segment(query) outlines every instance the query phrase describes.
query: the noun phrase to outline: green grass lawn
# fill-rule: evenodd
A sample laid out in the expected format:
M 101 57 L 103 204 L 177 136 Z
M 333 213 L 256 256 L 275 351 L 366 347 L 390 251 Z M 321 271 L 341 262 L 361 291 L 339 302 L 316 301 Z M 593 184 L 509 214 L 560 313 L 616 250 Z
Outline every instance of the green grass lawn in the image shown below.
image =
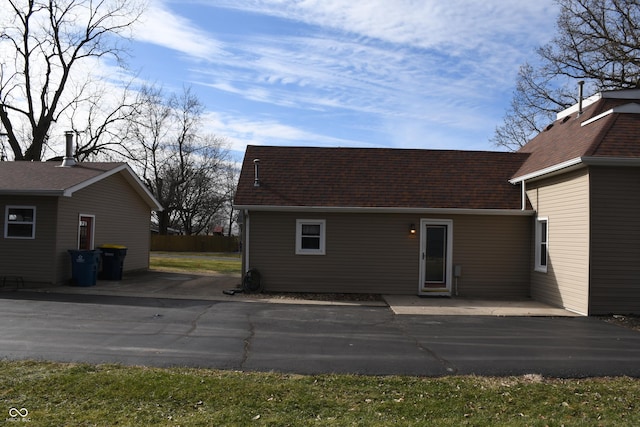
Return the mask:
M 150 256 L 150 268 L 155 270 L 198 273 L 199 272 L 216 272 L 228 274 L 241 273 L 241 259 L 239 253 L 187 253 L 181 252 L 177 253 L 165 252 L 152 252 Z M 189 259 L 188 255 L 196 255 Z
M 8 421 L 28 421 L 37 426 L 157 426 L 388 426 L 392 425 L 469 426 L 587 426 L 640 425 L 640 414 L 637 398 L 640 394 L 640 383 L 637 379 L 619 378 L 568 380 L 545 379 L 535 376 L 499 378 L 464 377 L 427 378 L 390 376 L 386 377 L 343 375 L 308 376 L 174 368 L 166 369 L 104 365 L 99 366 L 37 362 L 6 362 L 0 362 L 0 405 Z M 7 412 L 12 408 L 29 410 L 27 418 L 9 417 Z
M 388 426 L 597 426 L 640 425 L 640 380 L 623 377 L 570 380 L 548 379 L 537 376 L 490 378 L 464 376 L 435 378 L 388 376 L 325 375 L 309 376 L 177 368 L 167 369 L 110 365 L 96 365 L 0 361 L 0 408 L 8 425 L 59 426 Z M 240 273 L 240 260 L 238 254 L 228 254 L 228 260 L 219 260 L 223 255 L 213 254 L 195 259 L 176 257 L 160 257 L 151 255 L 151 268 L 178 271 Z

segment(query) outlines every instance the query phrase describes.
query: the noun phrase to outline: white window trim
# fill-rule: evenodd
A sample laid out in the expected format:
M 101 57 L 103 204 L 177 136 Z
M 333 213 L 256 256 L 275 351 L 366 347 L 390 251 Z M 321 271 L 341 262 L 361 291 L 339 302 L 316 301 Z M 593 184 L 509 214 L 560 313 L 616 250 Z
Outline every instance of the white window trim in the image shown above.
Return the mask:
M 296 246 L 295 255 L 326 255 L 326 239 L 325 235 L 326 225 L 326 220 L 318 219 L 296 219 Z M 309 225 L 320 225 L 320 242 L 319 249 L 302 249 L 302 224 Z
M 549 221 L 548 217 L 537 217 L 535 224 L 535 265 L 534 270 L 538 272 L 547 273 L 548 266 L 549 262 Z M 546 265 L 541 265 L 540 249 L 542 244 L 541 227 L 542 222 L 546 222 Z
M 89 245 L 92 251 L 95 247 L 94 237 L 95 229 L 95 215 L 89 214 L 79 214 L 78 219 L 77 242 L 77 248 L 80 248 L 81 220 L 81 218 L 85 217 L 89 217 L 92 218 L 91 225 L 90 236 L 90 240 Z
M 36 206 L 10 205 L 5 206 L 4 225 L 4 238 L 9 239 L 23 239 L 31 240 L 35 239 L 36 223 Z M 8 236 L 9 222 L 9 209 L 33 209 L 33 220 L 30 222 L 18 222 L 17 224 L 32 224 L 32 233 L 30 237 L 22 236 Z M 14 221 L 13 224 L 16 224 Z

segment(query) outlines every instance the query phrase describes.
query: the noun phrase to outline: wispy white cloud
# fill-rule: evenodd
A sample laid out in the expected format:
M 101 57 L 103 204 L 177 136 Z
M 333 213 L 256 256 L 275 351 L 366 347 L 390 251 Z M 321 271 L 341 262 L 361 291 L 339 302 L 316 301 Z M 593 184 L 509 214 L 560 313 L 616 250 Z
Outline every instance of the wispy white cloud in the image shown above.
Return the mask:
M 169 10 L 161 0 L 152 0 L 140 20 L 133 28 L 133 38 L 138 41 L 159 45 L 182 53 L 190 57 L 201 60 L 207 60 L 223 54 L 220 44 L 216 39 L 211 37 L 195 23 L 184 17 Z
M 292 142 L 341 145 L 356 144 L 355 137 L 331 137 L 324 122 L 343 115 L 347 120 L 331 125 L 355 128 L 363 134 L 377 132 L 385 135 L 390 144 L 406 146 L 433 136 L 457 145 L 462 137 L 447 137 L 447 134 L 479 135 L 482 139 L 501 117 L 500 105 L 495 102 L 510 93 L 518 66 L 529 57 L 536 46 L 546 42 L 553 32 L 555 9 L 552 0 L 531 2 L 488 0 L 482 2 L 426 0 L 305 0 L 293 1 L 271 0 L 196 0 L 176 2 L 153 0 L 144 33 L 137 32 L 139 40 L 160 45 L 197 60 L 183 75 L 189 82 L 250 103 L 254 112 L 275 110 L 267 120 L 246 118 L 248 111 L 234 119 L 230 110 L 217 118 L 217 132 L 247 143 L 281 143 Z M 181 15 L 177 4 L 232 11 L 239 16 L 264 17 L 272 19 L 271 23 L 296 25 L 297 31 L 270 32 L 262 28 L 232 34 Z M 317 113 L 315 127 L 292 118 Z
M 317 146 L 371 146 L 373 145 L 354 140 L 331 137 L 324 134 L 306 131 L 301 128 L 284 124 L 277 120 L 270 118 L 248 117 L 241 114 L 234 114 L 214 112 L 209 112 L 205 115 L 206 131 L 211 133 L 224 136 L 230 143 L 230 149 L 237 151 L 244 151 L 246 145 L 267 145 L 271 144 L 296 146 L 310 144 Z
M 275 16 L 373 38 L 397 44 L 430 49 L 435 48 L 460 46 L 463 50 L 482 49 L 485 42 L 509 34 L 532 43 L 541 43 L 548 37 L 544 30 L 553 24 L 553 2 L 546 0 L 531 2 L 500 0 L 485 0 L 481 2 L 470 2 L 466 0 L 393 0 L 355 0 L 347 2 L 343 0 L 307 0 L 293 1 L 271 0 L 218 0 L 216 6 Z M 522 31 L 529 28 L 539 28 L 540 31 Z M 208 1 L 194 2 L 211 5 Z

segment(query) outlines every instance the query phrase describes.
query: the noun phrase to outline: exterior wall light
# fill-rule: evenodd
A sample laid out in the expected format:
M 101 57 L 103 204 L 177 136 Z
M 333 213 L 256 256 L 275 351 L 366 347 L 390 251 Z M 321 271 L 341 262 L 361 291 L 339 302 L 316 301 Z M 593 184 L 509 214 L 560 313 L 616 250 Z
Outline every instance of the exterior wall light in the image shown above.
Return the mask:
M 416 233 L 416 227 L 414 223 L 413 223 L 409 225 L 411 226 L 410 227 L 409 232 L 411 235 L 415 235 Z

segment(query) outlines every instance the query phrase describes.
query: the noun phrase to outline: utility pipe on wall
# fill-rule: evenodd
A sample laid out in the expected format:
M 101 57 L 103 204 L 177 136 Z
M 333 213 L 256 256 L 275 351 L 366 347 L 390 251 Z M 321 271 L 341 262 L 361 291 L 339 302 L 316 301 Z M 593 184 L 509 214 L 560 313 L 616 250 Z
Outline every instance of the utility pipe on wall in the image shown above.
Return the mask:
M 250 267 L 249 258 L 250 225 L 250 216 L 248 210 L 244 210 L 244 243 L 243 247 L 245 264 L 245 271 L 242 273 L 245 274 L 249 271 Z

